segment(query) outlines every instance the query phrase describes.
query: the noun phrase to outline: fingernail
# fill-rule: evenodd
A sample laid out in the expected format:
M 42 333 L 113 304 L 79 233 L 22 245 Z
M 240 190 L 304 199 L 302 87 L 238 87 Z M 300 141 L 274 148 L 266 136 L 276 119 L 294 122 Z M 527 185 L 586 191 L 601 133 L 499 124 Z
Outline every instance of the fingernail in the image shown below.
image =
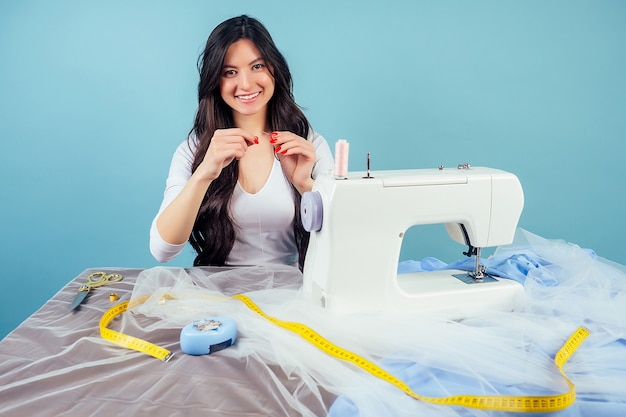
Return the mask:
M 276 149 L 275 147 L 275 151 L 276 153 L 280 152 L 281 148 L 279 145 Z
M 287 152 L 287 150 L 285 150 L 280 153 L 283 155 L 285 155 Z
M 254 142 L 255 144 L 259 144 L 259 140 L 257 136 L 254 136 Z
M 271 138 L 270 141 L 271 144 L 273 144 L 277 142 L 277 139 L 275 138 Z

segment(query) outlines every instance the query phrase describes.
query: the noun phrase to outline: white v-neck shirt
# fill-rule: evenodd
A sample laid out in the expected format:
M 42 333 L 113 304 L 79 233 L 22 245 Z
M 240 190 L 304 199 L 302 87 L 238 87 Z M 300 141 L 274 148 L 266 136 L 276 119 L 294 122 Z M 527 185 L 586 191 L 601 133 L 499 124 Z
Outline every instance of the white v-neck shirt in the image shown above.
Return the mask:
M 295 214 L 294 191 L 284 174 L 279 161 L 274 161 L 268 180 L 257 193 L 251 194 L 247 192 L 237 182 L 229 206 L 230 214 L 234 224 L 236 238 L 233 248 L 226 261 L 227 265 L 239 266 L 250 265 L 262 265 L 274 263 L 293 265 L 297 263 L 298 257 L 292 222 Z M 176 245 L 166 242 L 159 234 L 156 221 L 161 212 L 175 199 L 191 176 L 191 169 L 196 148 L 194 140 L 182 142 L 176 150 L 172 159 L 163 199 L 159 210 L 152 223 L 150 231 L 150 251 L 158 262 L 168 262 L 178 255 L 184 248 L 185 244 Z M 314 179 L 322 173 L 332 172 L 334 165 L 333 158 L 327 142 L 322 136 L 311 130 L 307 139 L 313 143 L 316 153 L 316 161 L 312 174 Z
M 231 217 L 234 221 L 236 236 L 234 246 L 228 258 L 228 263 L 232 265 L 261 265 L 271 262 L 277 262 L 283 264 L 296 264 L 298 260 L 293 228 L 294 210 L 294 204 L 293 191 L 289 182 L 284 175 L 279 161 L 275 159 L 266 184 L 255 194 L 247 193 L 238 182 L 235 188 L 229 207 Z

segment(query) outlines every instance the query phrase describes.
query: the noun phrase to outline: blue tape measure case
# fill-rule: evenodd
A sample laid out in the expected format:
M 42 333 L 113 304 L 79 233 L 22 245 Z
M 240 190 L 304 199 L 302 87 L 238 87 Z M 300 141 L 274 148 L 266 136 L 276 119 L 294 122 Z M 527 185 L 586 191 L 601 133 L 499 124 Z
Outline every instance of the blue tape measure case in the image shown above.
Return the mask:
M 235 344 L 237 336 L 237 328 L 234 320 L 227 317 L 211 317 L 190 323 L 181 330 L 180 339 L 180 345 L 183 352 L 190 355 L 202 355 L 214 353 Z

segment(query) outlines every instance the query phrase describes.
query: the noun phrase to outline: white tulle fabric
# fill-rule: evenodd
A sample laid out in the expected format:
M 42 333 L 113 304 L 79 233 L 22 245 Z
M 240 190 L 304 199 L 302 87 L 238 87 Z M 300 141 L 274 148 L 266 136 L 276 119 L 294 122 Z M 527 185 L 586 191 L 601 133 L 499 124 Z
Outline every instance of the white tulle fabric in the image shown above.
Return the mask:
M 280 369 L 283 376 L 266 381 L 273 395 L 303 415 L 319 415 L 319 407 L 332 416 L 492 416 L 509 414 L 454 407 L 438 406 L 412 399 L 393 386 L 353 366 L 331 357 L 294 334 L 272 324 L 230 296 L 239 293 L 245 293 L 268 314 L 283 320 L 300 322 L 312 328 L 333 343 L 367 358 L 407 382 L 417 393 L 428 396 L 471 394 L 540 395 L 562 393 L 568 389 L 553 362 L 556 351 L 579 325 L 591 330 L 590 336 L 565 366 L 565 371 L 576 385 L 578 400 L 574 406 L 550 416 L 613 415 L 626 414 L 626 267 L 597 257 L 589 251 L 563 241 L 549 240 L 520 229 L 513 244 L 498 248 L 492 258 L 502 260 L 523 255 L 534 261 L 525 276 L 526 305 L 524 311 L 509 313 L 491 313 L 456 321 L 441 320 L 434 316 L 389 313 L 334 316 L 300 299 L 301 274 L 293 268 L 274 265 L 229 270 L 207 275 L 201 270 L 158 268 L 143 271 L 138 277 L 131 299 L 149 298 L 123 317 L 122 326 L 133 326 L 133 316 L 141 315 L 155 318 L 145 330 L 153 335 L 164 329 L 181 328 L 192 321 L 211 316 L 231 316 L 238 325 L 238 344 L 215 354 Z M 293 385 L 287 390 L 283 383 L 285 377 Z M 290 273 L 295 279 L 276 279 Z

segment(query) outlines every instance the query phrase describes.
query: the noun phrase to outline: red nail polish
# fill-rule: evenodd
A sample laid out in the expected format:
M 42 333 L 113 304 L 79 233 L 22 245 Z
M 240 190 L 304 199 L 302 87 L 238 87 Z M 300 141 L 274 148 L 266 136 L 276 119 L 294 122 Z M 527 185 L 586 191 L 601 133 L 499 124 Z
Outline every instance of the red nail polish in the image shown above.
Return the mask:
M 279 145 L 276 149 L 275 147 L 275 151 L 276 153 L 280 152 L 281 148 Z
M 277 142 L 277 139 L 275 138 L 271 138 L 270 141 L 271 144 L 273 144 Z
M 259 140 L 257 136 L 254 136 L 254 142 L 255 144 L 259 144 Z
M 286 154 L 288 150 L 285 150 L 280 153 L 283 155 L 285 155 Z

